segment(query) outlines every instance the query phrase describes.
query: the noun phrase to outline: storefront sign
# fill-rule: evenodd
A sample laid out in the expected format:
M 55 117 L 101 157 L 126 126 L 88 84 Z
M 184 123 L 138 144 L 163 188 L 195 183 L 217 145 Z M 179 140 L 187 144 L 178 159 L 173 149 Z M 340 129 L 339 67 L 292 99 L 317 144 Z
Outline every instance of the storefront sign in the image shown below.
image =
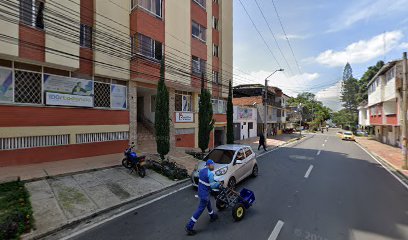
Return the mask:
M 125 86 L 112 84 L 111 87 L 111 108 L 123 109 L 127 109 L 127 87 Z
M 10 103 L 13 102 L 13 82 L 12 71 L 13 70 L 0 68 L 0 102 L 6 103 Z
M 246 108 L 237 107 L 238 119 L 252 119 L 252 109 Z
M 94 85 L 92 80 L 88 80 L 82 79 L 50 75 L 44 74 L 44 91 L 49 92 L 67 94 L 73 95 L 88 96 L 94 96 Z
M 176 112 L 176 122 L 194 122 L 194 114 L 191 112 Z
M 46 94 L 46 103 L 47 105 L 68 106 L 89 107 L 93 107 L 93 97 L 91 96 L 79 96 L 68 94 L 64 94 L 48 92 Z

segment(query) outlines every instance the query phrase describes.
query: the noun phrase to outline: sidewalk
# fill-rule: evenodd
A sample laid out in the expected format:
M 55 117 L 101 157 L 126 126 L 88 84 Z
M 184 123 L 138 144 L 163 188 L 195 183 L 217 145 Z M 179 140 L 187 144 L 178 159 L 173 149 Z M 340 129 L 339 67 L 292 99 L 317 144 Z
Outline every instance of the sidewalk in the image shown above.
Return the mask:
M 403 158 L 401 149 L 399 148 L 384 144 L 375 140 L 371 140 L 365 137 L 356 137 L 356 142 L 357 142 L 366 149 L 370 152 L 379 157 L 383 160 L 387 162 L 391 165 L 397 170 L 403 174 L 407 177 L 408 177 L 408 170 L 403 170 L 402 167 L 404 163 L 403 162 Z
M 36 229 L 22 238 L 27 239 L 38 238 L 42 235 L 66 226 L 68 224 L 82 220 L 91 217 L 96 213 L 109 210 L 113 208 L 162 190 L 184 181 L 173 181 L 155 172 L 148 170 L 145 178 L 141 178 L 135 173 L 130 174 L 129 170 L 121 167 L 112 168 L 90 172 L 57 177 L 26 183 L 26 187 L 29 192 L 34 214 Z
M 299 138 L 299 134 L 293 133 L 295 134 L 283 134 L 275 136 L 272 138 L 267 138 L 266 141 L 267 150 L 273 149 L 286 143 L 289 141 L 292 141 L 298 138 Z M 235 143 L 240 144 L 249 145 L 254 151 L 257 155 L 263 153 L 264 151 L 262 147 L 258 150 L 259 141 L 259 137 L 253 137 L 247 139 L 235 141 Z

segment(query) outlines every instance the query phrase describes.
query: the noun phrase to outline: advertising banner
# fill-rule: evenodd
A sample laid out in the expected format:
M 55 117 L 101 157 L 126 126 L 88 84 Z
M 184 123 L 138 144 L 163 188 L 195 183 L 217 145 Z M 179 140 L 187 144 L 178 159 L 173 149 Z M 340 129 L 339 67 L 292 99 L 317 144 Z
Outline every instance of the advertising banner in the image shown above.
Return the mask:
M 94 96 L 94 85 L 92 80 L 74 78 L 59 76 L 50 75 L 44 74 L 44 91 L 49 92 L 67 94 L 73 95 L 88 96 Z
M 239 107 L 237 108 L 238 118 L 239 119 L 252 119 L 252 109 L 247 108 L 243 108 Z
M 191 112 L 176 112 L 176 122 L 194 122 L 194 114 Z
M 84 96 L 67 94 L 63 94 L 57 93 L 47 92 L 46 95 L 46 102 L 48 105 L 67 106 L 91 107 L 93 107 L 93 97 L 91 96 Z
M 9 103 L 13 102 L 13 81 L 12 70 L 8 69 L 0 68 L 0 102 L 7 103 Z
M 111 108 L 123 109 L 127 109 L 127 87 L 122 85 L 118 85 L 112 84 L 111 87 Z

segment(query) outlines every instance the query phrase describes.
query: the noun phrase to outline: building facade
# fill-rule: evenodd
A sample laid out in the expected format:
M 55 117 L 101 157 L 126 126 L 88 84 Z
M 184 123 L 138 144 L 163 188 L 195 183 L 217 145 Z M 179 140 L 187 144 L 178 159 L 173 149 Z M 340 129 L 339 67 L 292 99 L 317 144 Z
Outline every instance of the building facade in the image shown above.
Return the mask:
M 170 93 L 171 147 L 197 147 L 198 124 L 197 117 L 201 77 L 205 78 L 205 85 L 212 93 L 216 124 L 215 130 L 212 134 L 211 147 L 222 142 L 226 124 L 225 107 L 228 85 L 232 77 L 232 0 L 213 1 L 205 0 L 132 0 L 119 1 L 99 0 L 48 1 L 39 0 L 9 0 L 0 5 L 0 100 L 0 166 L 18 165 L 85 157 L 122 152 L 129 142 L 154 143 L 154 119 L 157 83 L 160 76 L 160 61 L 165 58 L 165 81 Z
M 257 137 L 257 108 L 253 104 L 252 99 L 244 98 L 233 98 L 233 113 L 234 135 L 234 140 L 240 140 L 249 138 L 253 137 Z

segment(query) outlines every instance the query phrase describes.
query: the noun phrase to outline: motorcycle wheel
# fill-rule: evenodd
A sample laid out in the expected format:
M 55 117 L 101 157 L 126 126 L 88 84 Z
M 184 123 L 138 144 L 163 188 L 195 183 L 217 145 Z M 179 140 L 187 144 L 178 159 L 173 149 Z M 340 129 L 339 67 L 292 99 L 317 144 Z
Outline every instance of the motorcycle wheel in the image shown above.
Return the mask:
M 122 161 L 122 164 L 125 168 L 130 169 L 132 168 L 133 164 L 130 162 L 132 161 L 130 161 L 126 158 L 125 157 Z
M 138 173 L 141 178 L 144 178 L 146 174 L 146 171 L 144 166 L 139 166 L 138 169 Z

